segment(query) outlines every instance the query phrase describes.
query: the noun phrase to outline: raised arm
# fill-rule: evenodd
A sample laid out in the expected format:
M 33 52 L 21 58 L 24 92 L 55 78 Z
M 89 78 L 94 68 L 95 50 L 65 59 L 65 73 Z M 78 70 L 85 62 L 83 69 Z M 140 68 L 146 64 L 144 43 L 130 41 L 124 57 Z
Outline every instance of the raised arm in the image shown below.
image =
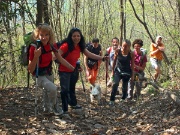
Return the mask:
M 74 69 L 75 68 L 60 55 L 63 54 L 62 50 L 59 49 L 59 51 L 55 51 L 54 53 L 56 57 L 62 65 L 66 66 L 68 68 L 73 71 Z

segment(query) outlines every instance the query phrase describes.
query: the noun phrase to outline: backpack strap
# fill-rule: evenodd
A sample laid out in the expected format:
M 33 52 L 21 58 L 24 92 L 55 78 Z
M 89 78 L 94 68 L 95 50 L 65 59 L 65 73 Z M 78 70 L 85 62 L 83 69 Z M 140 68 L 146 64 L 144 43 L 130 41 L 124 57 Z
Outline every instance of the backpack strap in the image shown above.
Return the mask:
M 141 66 L 143 64 L 145 55 L 142 50 L 141 52 L 141 56 L 140 60 Z
M 37 48 L 37 45 L 35 43 L 31 43 L 30 46 L 35 46 L 33 47 Z
M 111 50 L 112 52 L 113 47 L 111 46 L 108 51 L 108 54 L 110 54 Z

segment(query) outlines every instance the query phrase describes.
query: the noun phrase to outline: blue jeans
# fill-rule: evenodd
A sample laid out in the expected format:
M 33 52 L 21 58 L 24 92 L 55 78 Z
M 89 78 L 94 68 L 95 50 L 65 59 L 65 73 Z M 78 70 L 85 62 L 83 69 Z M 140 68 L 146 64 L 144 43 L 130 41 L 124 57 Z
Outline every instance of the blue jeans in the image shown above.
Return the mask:
M 62 109 L 64 112 L 68 111 L 68 104 L 72 106 L 73 106 L 77 105 L 77 101 L 75 91 L 75 86 L 77 82 L 79 76 L 79 72 L 75 69 L 75 71 L 73 72 L 59 72 L 60 84 L 61 90 L 60 94 L 61 94 L 62 105 Z
M 130 76 L 125 75 L 121 75 L 119 71 L 115 70 L 114 73 L 114 80 L 112 88 L 111 96 L 110 97 L 110 101 L 115 101 L 115 98 L 116 94 L 119 84 L 119 83 L 122 78 L 122 99 L 125 99 L 127 96 L 128 80 L 129 82 Z

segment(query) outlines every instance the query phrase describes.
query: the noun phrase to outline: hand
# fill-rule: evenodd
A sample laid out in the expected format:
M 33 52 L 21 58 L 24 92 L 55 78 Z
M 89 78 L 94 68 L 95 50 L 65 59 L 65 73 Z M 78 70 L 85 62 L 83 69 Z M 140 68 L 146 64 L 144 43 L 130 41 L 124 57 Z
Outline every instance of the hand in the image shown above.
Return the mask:
M 134 81 L 134 75 L 130 77 L 132 78 L 130 80 L 131 82 Z
M 80 66 L 78 69 L 79 72 L 82 72 L 83 70 Z
M 53 55 L 52 59 L 53 61 L 57 59 L 56 56 Z
M 158 47 L 158 45 L 154 43 L 154 45 L 153 43 L 154 47 Z
M 107 61 L 109 58 L 109 56 L 104 56 L 102 59 L 102 61 Z
M 87 68 L 86 70 L 86 76 L 88 77 L 89 76 L 89 72 Z
M 34 57 L 39 57 L 41 54 L 41 47 L 37 48 L 39 49 L 35 49 L 34 53 Z

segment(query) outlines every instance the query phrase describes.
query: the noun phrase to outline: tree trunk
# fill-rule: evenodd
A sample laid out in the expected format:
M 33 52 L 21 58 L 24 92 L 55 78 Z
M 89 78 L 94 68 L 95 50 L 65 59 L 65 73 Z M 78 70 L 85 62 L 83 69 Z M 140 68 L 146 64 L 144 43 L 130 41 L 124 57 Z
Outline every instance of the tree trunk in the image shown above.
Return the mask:
M 43 16 L 44 14 L 43 18 L 44 16 L 44 22 L 48 24 L 50 24 L 49 12 L 48 7 L 48 1 L 47 0 L 43 0 L 43 7 L 44 11 Z
M 7 4 L 9 8 L 6 8 L 9 10 L 7 10 L 5 15 L 3 19 L 3 21 L 7 34 L 8 38 L 8 42 L 9 48 L 8 47 L 9 51 L 8 49 L 10 59 L 11 61 L 10 60 L 11 64 L 11 68 L 13 72 L 14 76 L 15 75 L 17 70 L 16 69 L 15 57 L 13 52 L 13 48 L 12 35 L 11 31 L 10 20 L 12 19 L 10 15 L 9 17 L 10 12 L 9 12 L 11 9 L 11 5 L 10 7 L 11 3 L 10 2 Z
M 42 23 L 43 17 L 43 2 L 42 4 L 43 0 L 37 0 L 37 9 L 36 22 L 36 26 L 40 25 L 38 24 L 41 23 Z
M 123 34 L 124 20 L 124 11 L 123 0 L 120 0 L 120 23 L 121 21 L 120 28 L 120 45 L 122 45 Z

